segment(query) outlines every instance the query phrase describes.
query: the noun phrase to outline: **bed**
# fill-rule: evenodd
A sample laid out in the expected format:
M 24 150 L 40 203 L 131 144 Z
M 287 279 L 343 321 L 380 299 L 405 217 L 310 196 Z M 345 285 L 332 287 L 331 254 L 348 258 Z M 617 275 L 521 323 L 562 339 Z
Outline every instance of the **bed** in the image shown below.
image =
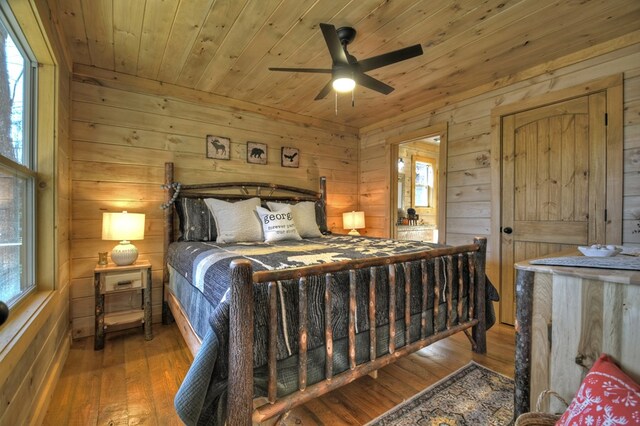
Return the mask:
M 176 410 L 185 423 L 243 425 L 262 422 L 280 415 L 294 407 L 387 365 L 432 343 L 458 332 L 466 333 L 475 352 L 486 353 L 487 314 L 496 291 L 485 278 L 486 238 L 475 238 L 471 244 L 452 247 L 417 242 L 334 235 L 328 231 L 326 221 L 326 180 L 320 178 L 320 191 L 263 183 L 223 183 L 183 185 L 174 182 L 172 162 L 165 165 L 165 261 L 163 303 L 163 321 L 175 320 L 195 359 L 175 399 Z M 307 220 L 312 214 L 318 233 L 301 238 L 250 242 L 226 241 L 224 231 L 212 236 L 213 227 L 202 202 L 211 203 L 211 198 L 222 204 L 233 202 L 235 210 L 212 211 L 219 228 L 231 215 L 241 216 L 240 203 L 259 203 L 256 209 L 264 223 L 279 218 L 292 219 L 272 212 L 297 210 L 295 228 L 300 229 L 299 212 L 304 210 Z M 186 205 L 197 205 L 202 215 L 197 218 L 184 215 Z M 264 237 L 282 234 L 286 226 L 274 226 L 275 230 L 264 226 Z M 273 209 L 267 214 L 258 207 L 267 204 Z M 190 231 L 201 234 L 195 238 L 185 237 Z M 179 234 L 173 227 L 179 222 Z

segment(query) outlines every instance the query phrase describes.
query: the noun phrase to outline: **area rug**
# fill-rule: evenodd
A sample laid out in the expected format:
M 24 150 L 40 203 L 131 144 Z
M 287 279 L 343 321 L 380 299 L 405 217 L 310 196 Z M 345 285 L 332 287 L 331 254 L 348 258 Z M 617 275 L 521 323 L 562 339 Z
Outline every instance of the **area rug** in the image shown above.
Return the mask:
M 366 425 L 375 426 L 392 425 L 396 426 L 413 425 L 432 425 L 436 426 L 461 425 L 477 426 L 482 425 L 506 426 L 512 424 L 513 414 L 514 383 L 512 379 L 495 372 L 476 363 L 471 362 L 410 399 L 395 407 Z

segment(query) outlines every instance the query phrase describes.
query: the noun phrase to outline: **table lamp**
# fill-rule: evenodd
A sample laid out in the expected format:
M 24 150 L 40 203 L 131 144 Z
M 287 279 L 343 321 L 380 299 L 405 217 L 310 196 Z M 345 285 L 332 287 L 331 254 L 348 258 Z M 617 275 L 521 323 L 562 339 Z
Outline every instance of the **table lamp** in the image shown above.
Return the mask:
M 102 240 L 120 240 L 120 243 L 113 248 L 111 252 L 111 258 L 114 263 L 120 266 L 130 265 L 134 263 L 138 256 L 138 249 L 128 240 L 144 240 L 145 215 L 141 213 L 129 213 L 124 211 L 121 213 L 103 213 L 102 232 Z
M 348 235 L 352 235 L 357 236 L 361 234 L 356 229 L 361 229 L 365 227 L 365 219 L 364 212 L 360 211 L 344 212 L 343 215 L 343 229 L 350 229 Z

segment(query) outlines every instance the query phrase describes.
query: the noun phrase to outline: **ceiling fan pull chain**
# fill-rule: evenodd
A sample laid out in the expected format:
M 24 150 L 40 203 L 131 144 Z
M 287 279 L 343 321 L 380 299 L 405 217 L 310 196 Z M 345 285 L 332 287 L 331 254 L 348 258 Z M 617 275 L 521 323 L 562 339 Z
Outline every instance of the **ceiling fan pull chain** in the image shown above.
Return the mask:
M 338 95 L 337 91 L 333 91 L 335 92 L 335 114 L 337 117 L 338 113 Z
M 356 106 L 355 105 L 355 90 L 352 90 L 352 107 Z

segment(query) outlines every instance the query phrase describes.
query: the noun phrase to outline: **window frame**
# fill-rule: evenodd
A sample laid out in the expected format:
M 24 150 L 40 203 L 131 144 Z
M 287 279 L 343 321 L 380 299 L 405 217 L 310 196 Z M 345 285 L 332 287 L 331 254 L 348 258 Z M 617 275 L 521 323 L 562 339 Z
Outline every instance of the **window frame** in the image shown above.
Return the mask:
M 23 142 L 21 163 L 0 155 L 0 167 L 26 181 L 24 209 L 23 213 L 24 217 L 23 243 L 21 248 L 24 252 L 25 264 L 23 270 L 28 287 L 6 302 L 10 308 L 14 308 L 39 289 L 36 277 L 37 258 L 36 253 L 36 221 L 38 214 L 36 196 L 36 187 L 38 176 L 38 159 L 37 138 L 38 84 L 37 61 L 34 53 L 13 12 L 7 3 L 3 2 L 0 5 L 0 23 L 6 28 L 7 36 L 11 38 L 24 60 L 22 132 Z
M 412 155 L 411 185 L 412 207 L 424 209 L 435 209 L 437 201 L 436 192 L 438 172 L 436 165 L 437 163 L 435 158 L 417 155 Z M 426 163 L 431 167 L 433 175 L 433 186 L 423 185 L 417 185 L 416 180 L 416 169 L 417 163 Z M 418 186 L 423 186 L 427 188 L 428 205 L 424 205 L 418 204 L 417 201 L 416 190 Z

